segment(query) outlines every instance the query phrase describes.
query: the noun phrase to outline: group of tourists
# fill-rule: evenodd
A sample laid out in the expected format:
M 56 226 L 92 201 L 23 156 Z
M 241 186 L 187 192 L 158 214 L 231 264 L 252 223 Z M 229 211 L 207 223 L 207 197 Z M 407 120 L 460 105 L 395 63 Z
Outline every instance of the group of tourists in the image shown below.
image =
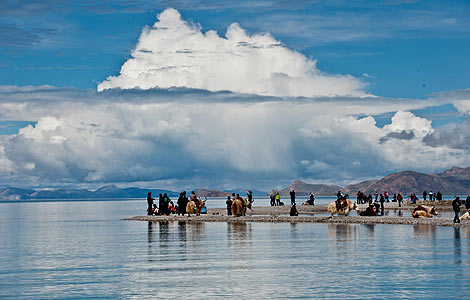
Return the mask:
M 270 198 L 270 205 L 273 206 L 281 206 L 285 204 L 282 202 L 281 201 L 281 197 L 279 191 L 277 191 L 273 190 L 270 194 L 269 196 Z
M 189 201 L 194 201 L 198 209 L 200 205 L 200 202 L 195 192 L 192 191 L 189 198 L 186 195 L 186 191 L 181 192 L 177 201 L 177 205 L 174 205 L 173 201 L 169 197 L 166 192 L 162 195 L 160 192 L 159 196 L 158 207 L 154 202 L 155 198 L 152 198 L 151 193 L 152 192 L 148 192 L 147 199 L 148 208 L 147 209 L 147 215 L 164 215 L 168 216 L 172 214 L 184 215 L 186 212 L 186 207 Z
M 148 192 L 147 199 L 148 208 L 147 209 L 147 214 L 150 215 L 169 215 L 175 211 L 175 207 L 173 203 L 167 194 L 167 193 L 162 194 L 161 192 L 159 195 L 159 199 L 158 206 L 154 202 L 155 198 L 152 198 L 151 192 Z
M 273 206 L 283 206 L 284 204 L 281 200 L 281 196 L 279 191 L 274 190 L 269 194 L 270 200 L 270 205 Z M 296 205 L 296 193 L 294 189 L 291 189 L 289 192 L 291 206 Z M 310 191 L 309 198 L 305 201 L 304 205 L 314 205 L 315 198 L 315 194 L 311 192 Z
M 436 193 L 434 193 L 431 191 L 430 190 L 428 194 L 426 190 L 424 191 L 423 192 L 423 200 L 426 201 L 428 196 L 429 196 L 429 201 L 441 201 L 443 198 L 443 196 L 441 192 L 439 191 Z

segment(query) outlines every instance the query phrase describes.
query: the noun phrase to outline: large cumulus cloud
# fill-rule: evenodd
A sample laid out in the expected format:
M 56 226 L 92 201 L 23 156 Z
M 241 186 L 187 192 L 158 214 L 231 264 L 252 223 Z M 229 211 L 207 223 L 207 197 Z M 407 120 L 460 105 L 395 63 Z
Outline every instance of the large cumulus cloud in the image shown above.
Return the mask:
M 5 184 L 13 179 L 38 184 L 100 184 L 109 182 L 177 187 L 189 186 L 230 187 L 245 185 L 267 188 L 271 186 L 287 184 L 291 179 L 341 183 L 354 181 L 405 168 L 430 171 L 455 165 L 466 165 L 470 163 L 467 149 L 444 145 L 430 145 L 422 140 L 436 132 L 430 121 L 419 117 L 409 111 L 440 103 L 433 100 L 338 98 L 278 98 L 183 89 L 142 91 L 138 90 L 95 92 L 47 87 L 31 88 L 1 88 L 0 119 L 5 120 L 37 120 L 36 124 L 21 128 L 18 134 L 1 137 L 0 142 L 0 178 Z M 372 115 L 393 113 L 391 124 L 380 128 Z M 403 130 L 409 133 L 408 138 L 401 138 Z
M 364 91 L 366 83 L 350 75 L 334 75 L 321 72 L 316 66 L 316 62 L 295 51 L 289 49 L 266 33 L 249 35 L 237 24 L 233 24 L 228 27 L 225 37 L 221 37 L 213 30 L 203 33 L 198 25 L 188 23 L 182 20 L 179 12 L 173 9 L 167 9 L 158 16 L 158 20 L 154 25 L 143 30 L 138 43 L 129 60 L 124 63 L 118 76 L 111 76 L 97 86 L 99 91 L 112 88 L 136 88 L 147 89 L 152 88 L 185 87 L 203 89 L 211 91 L 229 90 L 234 92 L 276 96 L 356 96 L 363 97 L 368 94 Z

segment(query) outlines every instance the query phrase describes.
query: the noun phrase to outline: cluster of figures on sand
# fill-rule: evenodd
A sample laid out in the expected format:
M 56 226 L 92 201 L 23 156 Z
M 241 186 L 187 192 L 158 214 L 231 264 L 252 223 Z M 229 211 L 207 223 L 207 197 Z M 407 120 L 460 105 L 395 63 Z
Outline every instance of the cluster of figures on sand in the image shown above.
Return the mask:
M 369 203 L 369 206 L 363 211 L 357 212 L 361 216 L 384 216 L 384 202 L 390 202 L 387 192 L 385 192 L 378 197 L 377 191 L 376 194 L 374 203 L 370 194 L 366 197 L 361 191 L 357 191 L 357 203 Z M 357 210 L 357 205 L 349 200 L 348 194 L 344 195 L 338 190 L 337 196 L 337 200 L 329 204 L 328 211 L 332 216 L 335 214 L 347 216 L 351 210 Z M 451 203 L 455 214 L 454 219 L 454 223 L 460 223 L 461 220 L 470 220 L 470 193 L 465 200 L 460 200 L 460 197 L 456 197 Z M 413 209 L 412 217 L 417 218 L 431 218 L 438 215 L 438 213 L 435 206 L 419 205 Z M 431 191 L 429 194 L 429 201 L 442 201 L 442 194 L 439 190 L 436 194 Z M 400 208 L 403 198 L 400 193 L 394 195 L 392 202 L 398 202 Z M 413 204 L 415 204 L 418 199 L 415 194 L 411 194 L 407 201 Z M 466 210 L 464 214 L 460 215 L 461 205 L 465 205 Z M 428 193 L 424 190 L 423 195 L 423 200 L 426 201 Z
M 147 199 L 148 208 L 147 209 L 147 215 L 164 215 L 168 216 L 172 214 L 184 215 L 187 214 L 194 214 L 198 215 L 202 214 L 207 213 L 207 209 L 205 205 L 206 200 L 202 200 L 192 191 L 189 198 L 186 195 L 186 191 L 181 192 L 177 201 L 176 207 L 166 193 L 163 195 L 159 193 L 159 202 L 158 206 L 152 202 L 154 202 L 155 198 L 152 198 L 151 192 L 148 192 Z
M 232 216 L 230 215 L 239 216 L 245 216 L 246 214 L 247 209 L 251 209 L 252 207 L 252 203 L 254 202 L 253 195 L 251 191 L 247 191 L 247 197 L 242 197 L 238 194 L 232 193 L 232 196 L 227 196 L 226 204 L 227 210 L 227 215 Z
M 274 190 L 269 194 L 270 200 L 270 205 L 273 206 L 283 206 L 284 204 L 281 200 L 281 196 L 279 191 Z M 311 192 L 310 192 L 308 200 L 307 200 L 301 204 L 304 205 L 314 205 L 315 199 L 315 194 Z M 291 189 L 289 193 L 290 198 L 291 202 L 291 206 L 296 205 L 296 194 L 294 189 Z
M 357 202 L 352 201 L 347 194 L 338 191 L 336 200 L 329 203 L 327 210 L 333 216 L 334 214 L 348 216 L 351 210 L 356 210 L 360 216 L 384 216 L 384 202 L 390 202 L 387 191 L 379 195 L 376 191 L 375 202 L 370 194 L 366 195 L 360 191 L 357 192 Z M 147 200 L 148 207 L 147 212 L 148 215 L 164 215 L 168 216 L 172 214 L 185 215 L 198 215 L 207 213 L 207 208 L 205 205 L 207 198 L 203 200 L 192 191 L 189 198 L 187 196 L 184 190 L 179 196 L 176 207 L 166 193 L 159 195 L 158 207 L 151 195 L 148 191 Z M 247 191 L 247 197 L 242 197 L 238 194 L 233 193 L 231 196 L 227 196 L 226 204 L 228 216 L 245 216 L 248 209 L 252 209 L 253 195 L 251 191 Z M 455 214 L 454 219 L 454 223 L 460 223 L 461 220 L 470 220 L 470 193 L 466 199 L 461 201 L 459 196 L 452 201 L 452 206 Z M 418 205 L 412 212 L 412 217 L 417 218 L 431 218 L 439 214 L 438 213 L 435 206 Z M 296 206 L 296 201 L 295 192 L 292 188 L 290 192 L 291 205 L 290 216 L 299 216 Z M 271 206 L 280 206 L 284 205 L 280 200 L 280 193 L 273 191 L 270 196 Z M 301 205 L 314 205 L 315 195 L 311 192 L 308 199 Z M 394 194 L 392 202 L 398 202 L 400 208 L 403 198 L 401 193 Z M 442 194 L 438 191 L 434 199 L 434 193 L 429 192 L 429 200 L 442 200 Z M 368 207 L 362 211 L 358 211 L 358 204 L 369 203 Z M 408 199 L 409 203 L 416 203 L 417 197 L 412 193 Z M 460 215 L 461 205 L 465 205 L 466 210 L 464 214 Z M 423 193 L 423 199 L 426 200 L 428 194 L 425 190 Z
M 456 197 L 452 202 L 452 206 L 454 211 L 455 216 L 454 217 L 454 223 L 460 223 L 461 220 L 470 220 L 470 195 L 469 193 L 466 199 L 467 200 L 460 200 L 460 197 Z M 464 205 L 466 210 L 464 214 L 460 216 L 461 206 Z

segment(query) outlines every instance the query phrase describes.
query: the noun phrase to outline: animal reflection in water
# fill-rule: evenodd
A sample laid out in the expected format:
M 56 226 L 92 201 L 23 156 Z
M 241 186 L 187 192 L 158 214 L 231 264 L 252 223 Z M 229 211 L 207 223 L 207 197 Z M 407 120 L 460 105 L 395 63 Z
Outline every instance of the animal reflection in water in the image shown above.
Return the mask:
M 414 224 L 413 227 L 414 235 L 417 236 L 435 236 L 436 232 L 436 227 L 435 225 L 427 224 Z
M 246 214 L 247 208 L 252 209 L 252 202 L 249 202 L 246 198 L 242 197 L 234 199 L 234 200 L 231 207 L 232 209 L 232 214 L 235 216 L 245 216 Z
M 205 204 L 205 199 L 203 202 L 198 196 L 194 202 L 193 199 L 189 201 L 188 202 L 186 206 L 186 211 L 189 217 L 192 214 L 196 214 L 198 217 L 201 213 L 201 211 Z M 197 205 L 196 202 L 197 200 Z
M 434 205 L 430 207 L 429 206 L 419 205 L 413 211 L 412 216 L 415 218 L 432 218 L 435 214 L 437 217 L 438 213 L 436 210 Z
M 329 213 L 333 216 L 334 214 L 348 216 L 351 210 L 357 210 L 357 204 L 348 199 L 344 199 L 344 204 L 338 211 L 336 205 L 336 201 L 333 201 L 329 203 L 328 208 L 328 213 Z
M 248 254 L 249 256 L 250 254 L 248 250 L 251 244 L 252 240 L 252 224 L 244 222 L 228 222 L 227 225 L 228 242 L 231 248 L 235 250 L 235 255 L 241 259 L 245 260 Z
M 351 258 L 350 254 L 347 251 L 350 246 L 359 241 L 360 236 L 359 233 L 359 225 L 355 224 L 328 224 L 328 234 L 329 246 L 328 244 L 330 250 L 338 251 L 342 254 L 346 255 L 347 257 Z

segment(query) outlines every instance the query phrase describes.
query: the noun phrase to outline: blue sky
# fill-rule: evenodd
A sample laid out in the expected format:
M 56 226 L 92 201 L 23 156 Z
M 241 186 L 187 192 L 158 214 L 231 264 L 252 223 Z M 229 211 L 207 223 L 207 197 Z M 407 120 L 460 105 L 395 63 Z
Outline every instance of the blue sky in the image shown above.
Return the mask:
M 251 33 L 268 32 L 289 47 L 317 60 L 320 69 L 333 73 L 351 74 L 357 77 L 366 76 L 369 83 L 368 91 L 379 96 L 424 98 L 434 92 L 467 88 L 470 75 L 470 19 L 469 15 L 470 5 L 469 1 L 296 1 L 295 5 L 287 1 L 241 1 L 235 5 L 229 1 L 87 1 L 20 1 L 13 4 L 4 1 L 0 8 L 0 79 L 3 84 L 26 85 L 47 85 L 74 87 L 82 89 L 91 88 L 111 74 L 117 74 L 121 65 L 129 56 L 143 27 L 154 23 L 156 14 L 169 6 L 178 9 L 184 18 L 200 24 L 203 30 L 215 29 L 222 35 L 230 23 L 237 22 Z
M 232 188 L 248 183 L 259 189 L 285 185 L 294 180 L 343 184 L 381 176 L 406 168 L 427 172 L 438 172 L 448 167 L 470 165 L 470 157 L 466 148 L 470 92 L 470 1 L 424 1 L 402 0 L 362 1 L 289 1 L 275 0 L 253 1 L 46 1 L 0 2 L 0 185 L 49 186 L 76 185 L 88 187 L 109 183 L 176 188 L 199 184 L 203 187 Z M 246 149 L 237 154 L 223 147 L 228 146 L 263 143 L 258 152 Z M 211 111 L 245 121 L 236 131 Z M 102 164 L 108 157 L 125 160 L 118 170 Z M 343 152 L 334 147 L 339 141 L 351 147 Z M 139 149 L 135 145 L 157 149 L 156 153 Z M 195 152 L 189 141 L 205 149 Z M 278 115 L 278 123 L 265 116 L 269 114 Z M 137 87 L 151 91 L 125 91 Z M 459 142 L 449 141 L 449 135 L 454 135 Z M 122 152 L 107 146 L 123 147 Z M 89 151 L 96 151 L 96 157 L 90 157 Z

